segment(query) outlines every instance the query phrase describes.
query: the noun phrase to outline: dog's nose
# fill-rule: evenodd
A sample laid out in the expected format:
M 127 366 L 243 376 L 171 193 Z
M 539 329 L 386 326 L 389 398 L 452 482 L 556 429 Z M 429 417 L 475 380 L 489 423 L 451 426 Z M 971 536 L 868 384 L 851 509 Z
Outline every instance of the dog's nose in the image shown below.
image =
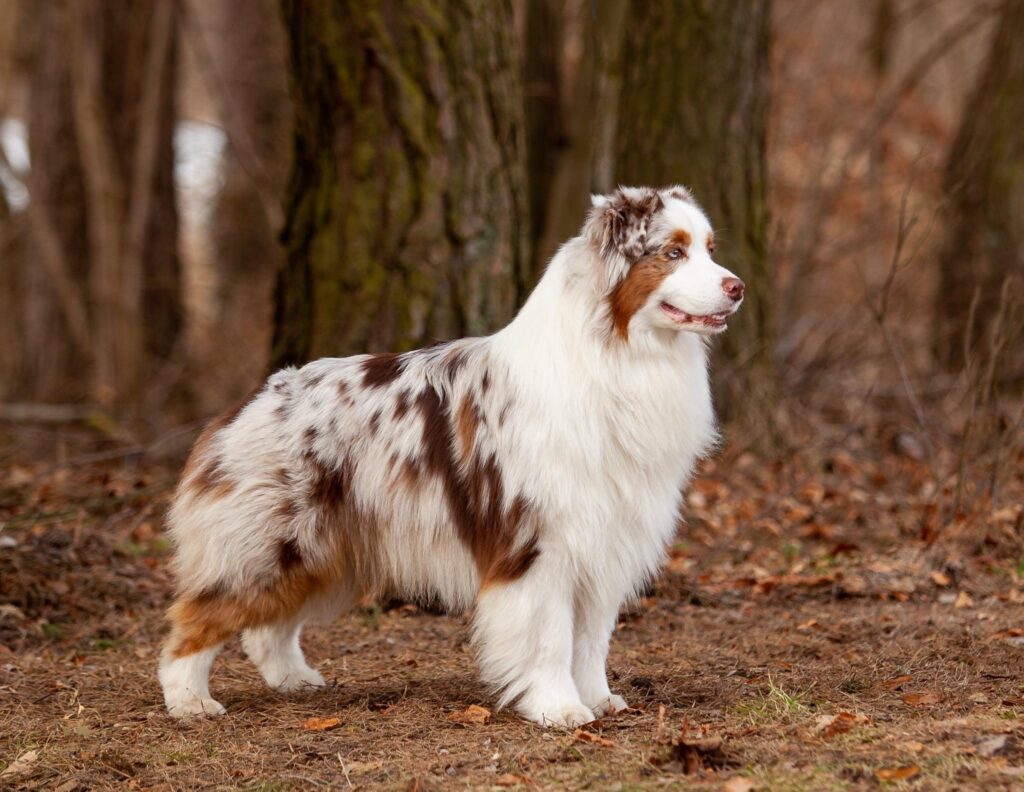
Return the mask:
M 732 300 L 739 301 L 743 297 L 745 285 L 742 280 L 734 277 L 730 277 L 722 279 L 722 289 Z

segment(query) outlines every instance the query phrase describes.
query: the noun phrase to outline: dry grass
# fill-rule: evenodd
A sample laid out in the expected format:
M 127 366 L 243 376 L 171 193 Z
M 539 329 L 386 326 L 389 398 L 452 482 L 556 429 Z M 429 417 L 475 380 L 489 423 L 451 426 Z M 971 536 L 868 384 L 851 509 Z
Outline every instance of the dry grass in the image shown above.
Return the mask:
M 598 739 L 540 729 L 503 711 L 484 724 L 459 725 L 448 716 L 475 704 L 491 707 L 476 679 L 464 621 L 406 606 L 368 609 L 306 636 L 308 655 L 331 682 L 327 691 L 290 697 L 270 692 L 234 645 L 216 665 L 211 688 L 230 713 L 217 720 L 180 723 L 164 714 L 154 670 L 170 586 L 160 520 L 173 470 L 99 464 L 53 470 L 40 463 L 12 463 L 0 483 L 0 674 L 0 769 L 34 754 L 35 760 L 0 776 L 0 787 L 34 789 L 411 789 L 525 786 L 547 789 L 719 788 L 738 777 L 769 790 L 1018 788 L 1024 775 L 1023 569 L 1020 488 L 1005 493 L 1009 503 L 987 505 L 944 529 L 941 543 L 927 545 L 918 538 L 930 499 L 927 466 L 904 457 L 859 455 L 814 449 L 772 463 L 733 453 L 705 467 L 689 498 L 689 523 L 661 578 L 649 595 L 623 616 L 612 647 L 610 674 L 634 709 L 588 728 Z M 338 718 L 336 727 L 322 732 L 303 728 L 309 718 Z M 904 768 L 913 778 L 882 782 L 876 773 Z

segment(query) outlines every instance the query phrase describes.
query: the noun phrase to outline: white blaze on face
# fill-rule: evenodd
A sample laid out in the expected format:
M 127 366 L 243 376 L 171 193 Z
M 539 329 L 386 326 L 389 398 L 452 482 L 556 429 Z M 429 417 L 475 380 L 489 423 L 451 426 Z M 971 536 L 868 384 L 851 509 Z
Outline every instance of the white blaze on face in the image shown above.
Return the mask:
M 716 263 L 712 257 L 713 233 L 709 222 L 701 210 L 692 203 L 670 198 L 652 223 L 650 243 L 659 249 L 660 255 L 672 257 L 677 249 L 681 250 L 674 269 L 652 294 L 643 311 L 645 319 L 654 327 L 680 327 L 702 333 L 715 333 L 725 329 L 725 318 L 739 307 L 742 300 L 730 296 L 725 287 L 728 279 L 737 279 L 733 273 Z

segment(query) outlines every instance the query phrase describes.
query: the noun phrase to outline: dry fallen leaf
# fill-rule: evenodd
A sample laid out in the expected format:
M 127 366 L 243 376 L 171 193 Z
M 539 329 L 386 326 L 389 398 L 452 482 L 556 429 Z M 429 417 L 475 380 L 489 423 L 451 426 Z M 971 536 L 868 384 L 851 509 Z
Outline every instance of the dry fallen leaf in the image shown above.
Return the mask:
M 941 571 L 936 570 L 931 572 L 929 576 L 931 580 L 936 586 L 945 587 L 951 585 L 951 581 L 950 577 Z
M 495 785 L 502 787 L 510 787 L 525 783 L 525 779 L 515 774 L 507 773 L 498 777 L 495 781 Z
M 491 717 L 492 713 L 485 708 L 477 705 L 471 705 L 464 710 L 452 713 L 448 716 L 448 720 L 455 723 L 466 724 L 476 724 L 481 725 L 486 723 Z
M 856 725 L 869 723 L 869 719 L 863 715 L 843 711 L 833 715 L 825 715 L 818 719 L 816 730 L 822 737 L 827 739 L 838 734 L 846 733 Z
M 725 782 L 723 786 L 723 792 L 751 792 L 756 789 L 756 784 L 753 779 L 742 777 L 734 777 Z
M 954 609 L 960 609 L 969 608 L 974 606 L 973 598 L 965 591 L 960 591 L 958 594 L 954 603 Z
M 936 704 L 941 700 L 941 696 L 934 692 L 927 691 L 919 693 L 910 693 L 906 694 L 901 697 L 905 704 L 915 706 L 922 706 Z
M 905 766 L 892 768 L 884 768 L 875 771 L 875 775 L 879 780 L 886 781 L 890 781 L 907 780 L 916 776 L 920 773 L 920 767 L 915 764 Z
M 889 690 L 895 690 L 908 682 L 912 681 L 912 676 L 908 675 L 902 675 L 881 683 L 880 687 Z
M 924 750 L 925 746 L 923 743 L 911 740 L 902 743 L 902 748 L 907 751 L 914 754 L 919 753 Z
M 808 631 L 819 623 L 817 619 L 812 618 L 798 625 L 796 629 L 799 631 Z
M 338 717 L 323 718 L 313 717 L 304 722 L 303 729 L 311 731 L 324 731 L 332 729 L 339 725 L 341 721 Z
M 10 777 L 24 773 L 30 770 L 32 765 L 38 758 L 38 750 L 30 750 L 19 757 L 0 773 L 0 777 Z
M 590 743 L 607 748 L 611 748 L 616 745 L 612 740 L 605 738 L 591 732 L 581 729 L 575 729 L 574 736 L 577 741 Z

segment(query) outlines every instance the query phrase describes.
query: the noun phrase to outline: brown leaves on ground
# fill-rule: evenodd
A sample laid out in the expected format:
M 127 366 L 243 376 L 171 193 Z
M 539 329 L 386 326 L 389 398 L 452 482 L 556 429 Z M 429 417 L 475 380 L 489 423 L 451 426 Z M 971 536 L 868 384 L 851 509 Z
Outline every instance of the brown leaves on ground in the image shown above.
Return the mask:
M 816 725 L 816 733 L 824 739 L 828 739 L 836 735 L 849 732 L 856 726 L 870 723 L 870 719 L 864 715 L 843 711 L 833 715 L 825 715 L 820 717 Z
M 929 706 L 939 703 L 942 699 L 940 694 L 930 691 L 903 694 L 901 698 L 903 702 L 911 706 Z
M 673 769 L 686 775 L 693 775 L 706 770 L 719 770 L 733 765 L 725 751 L 723 737 L 711 733 L 706 725 L 696 729 L 692 728 L 687 719 L 676 738 L 670 745 L 670 749 L 667 755 L 660 759 L 652 758 L 652 763 L 666 769 Z
M 875 771 L 875 776 L 882 781 L 902 781 L 912 779 L 921 772 L 921 768 L 915 764 L 903 766 L 879 769 Z
M 450 722 L 466 725 L 483 725 L 492 717 L 492 713 L 487 709 L 478 705 L 471 705 L 464 710 L 451 713 L 448 717 Z
M 615 747 L 615 742 L 592 732 L 579 728 L 574 731 L 574 737 L 576 741 L 597 745 L 606 748 L 611 748 Z
M 38 750 L 31 750 L 22 754 L 0 773 L 0 777 L 13 781 L 15 776 L 21 775 L 31 770 L 38 757 Z
M 312 717 L 305 721 L 302 728 L 308 731 L 326 731 L 334 728 L 340 725 L 341 721 L 339 717 L 329 717 L 325 718 L 319 717 Z

